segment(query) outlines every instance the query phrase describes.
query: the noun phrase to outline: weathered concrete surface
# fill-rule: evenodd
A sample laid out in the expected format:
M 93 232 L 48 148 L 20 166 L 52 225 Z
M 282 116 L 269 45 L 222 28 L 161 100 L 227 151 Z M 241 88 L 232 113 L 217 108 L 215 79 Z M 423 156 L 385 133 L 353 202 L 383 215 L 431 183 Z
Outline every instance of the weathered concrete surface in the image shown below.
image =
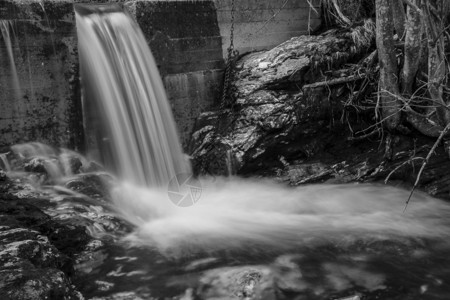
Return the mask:
M 11 68 L 11 63 L 7 55 L 6 40 L 1 36 L 0 45 L 0 104 L 2 108 L 0 112 L 0 133 L 2 137 L 0 146 L 27 141 L 38 140 L 46 143 L 60 145 L 73 148 L 78 148 L 82 139 L 82 127 L 81 108 L 75 30 L 73 23 L 73 7 L 71 1 L 2 1 L 0 5 L 0 20 L 9 20 L 9 30 L 17 76 L 21 89 L 11 84 L 14 74 Z
M 321 23 L 319 12 L 320 12 L 320 1 L 316 0 L 271 0 L 257 1 L 253 0 L 243 1 L 235 1 L 234 30 L 234 41 L 235 49 L 242 54 L 248 52 L 267 49 L 270 49 L 295 36 L 307 35 L 318 28 Z M 223 54 L 225 58 L 228 47 L 230 43 L 231 13 L 231 0 L 214 0 L 217 10 L 218 22 L 222 39 Z

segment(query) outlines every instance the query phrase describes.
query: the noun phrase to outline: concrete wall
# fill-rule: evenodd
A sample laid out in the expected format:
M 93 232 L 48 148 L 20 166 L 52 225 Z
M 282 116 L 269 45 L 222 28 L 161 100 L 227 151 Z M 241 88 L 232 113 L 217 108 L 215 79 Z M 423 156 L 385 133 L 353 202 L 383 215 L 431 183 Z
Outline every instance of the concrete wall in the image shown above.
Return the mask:
M 14 20 L 15 35 L 14 54 L 23 94 L 17 97 L 11 82 L 10 62 L 7 58 L 5 44 L 0 35 L 0 147 L 14 143 L 35 140 L 77 149 L 82 147 L 82 114 L 76 43 L 76 31 L 73 9 L 73 2 L 122 2 L 126 1 L 52 0 L 0 0 L 0 20 Z M 125 5 L 141 27 L 153 52 L 164 81 L 183 143 L 187 144 L 197 116 L 203 111 L 212 109 L 219 104 L 226 50 L 229 44 L 231 0 L 160 0 L 128 0 Z M 235 46 L 240 53 L 270 48 L 296 35 L 304 34 L 318 26 L 320 22 L 314 11 L 310 8 L 307 0 L 235 0 Z
M 77 73 L 78 66 L 76 48 L 76 39 L 73 21 L 68 19 L 72 14 L 73 7 L 70 3 L 62 1 L 56 5 L 47 2 L 43 8 L 38 1 L 9 1 L 1 0 L 0 5 L 0 20 L 12 20 L 10 31 L 15 63 L 21 90 L 12 84 L 12 75 L 11 66 L 4 40 L 0 34 L 0 146 L 29 141 L 41 141 L 45 143 L 62 145 L 75 148 L 80 144 L 82 137 L 81 122 L 80 91 Z
M 270 49 L 279 44 L 295 36 L 308 34 L 319 26 L 321 22 L 319 14 L 320 1 L 316 0 L 244 0 L 234 0 L 235 4 L 234 29 L 234 44 L 236 49 L 242 54 L 248 52 L 257 50 Z M 226 50 L 230 43 L 231 13 L 231 7 L 232 0 L 214 0 L 215 3 L 220 31 L 222 38 L 224 57 L 226 57 Z

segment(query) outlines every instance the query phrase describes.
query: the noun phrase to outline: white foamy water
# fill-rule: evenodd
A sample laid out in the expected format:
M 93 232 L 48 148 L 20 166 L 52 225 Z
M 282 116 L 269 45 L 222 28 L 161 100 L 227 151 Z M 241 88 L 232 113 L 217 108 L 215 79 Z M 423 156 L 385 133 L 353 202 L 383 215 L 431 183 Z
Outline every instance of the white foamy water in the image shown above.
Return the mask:
M 26 161 L 28 165 L 42 165 L 51 180 L 55 183 L 61 183 L 69 177 L 74 175 L 72 171 L 72 159 L 77 159 L 81 165 L 87 165 L 88 163 L 87 159 L 77 152 L 63 148 L 57 148 L 38 142 L 32 142 L 28 143 L 18 144 L 11 146 L 11 150 L 18 159 Z M 10 163 L 5 154 L 4 159 L 4 164 L 8 165 L 9 169 L 8 171 L 17 171 L 10 166 Z
M 137 231 L 128 238 L 135 243 L 156 247 L 162 251 L 181 251 L 185 249 L 215 250 L 250 247 L 255 244 L 277 248 L 290 248 L 308 243 L 311 247 L 330 242 L 336 242 L 344 245 L 359 240 L 373 240 L 422 238 L 445 239 L 450 238 L 450 207 L 447 203 L 416 193 L 405 213 L 403 211 L 409 192 L 392 187 L 373 185 L 315 185 L 293 188 L 266 180 L 235 179 L 221 179 L 214 182 L 203 181 L 204 189 L 200 200 L 193 206 L 186 208 L 177 207 L 170 202 L 164 189 L 140 189 L 130 185 L 122 185 L 115 190 L 115 203 L 123 217 L 137 226 Z
M 99 143 L 104 145 L 101 151 L 105 157 L 110 156 L 106 161 L 112 164 L 120 177 L 139 185 L 160 186 L 166 184 L 176 173 L 190 173 L 190 166 L 186 161 L 182 152 L 171 110 L 156 64 L 145 39 L 138 25 L 128 16 L 113 6 L 78 6 L 76 17 L 82 78 L 82 82 L 88 97 L 85 101 L 97 101 L 98 111 L 94 113 L 96 118 L 104 119 L 100 125 L 106 132 Z

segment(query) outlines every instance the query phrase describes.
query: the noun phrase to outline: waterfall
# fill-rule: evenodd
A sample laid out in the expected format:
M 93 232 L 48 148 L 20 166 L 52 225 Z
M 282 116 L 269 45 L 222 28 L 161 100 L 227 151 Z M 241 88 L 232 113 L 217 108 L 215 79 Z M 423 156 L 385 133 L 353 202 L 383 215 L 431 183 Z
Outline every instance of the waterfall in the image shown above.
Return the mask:
M 404 202 L 410 193 L 404 190 L 374 185 L 315 185 L 292 188 L 263 179 L 211 178 L 199 178 L 203 188 L 199 201 L 187 208 L 168 201 L 171 191 L 152 187 L 166 185 L 171 177 L 179 173 L 189 173 L 190 167 L 185 163 L 164 89 L 151 53 L 137 24 L 126 14 L 111 6 L 77 6 L 77 22 L 83 87 L 86 95 L 85 104 L 98 103 L 97 115 L 101 120 L 97 125 L 107 132 L 99 137 L 102 141 L 101 154 L 111 157 L 124 181 L 115 185 L 111 192 L 111 197 L 117 211 L 129 222 L 139 228 L 126 238 L 130 243 L 150 245 L 166 254 L 182 255 L 191 251 L 210 252 L 232 249 L 252 253 L 258 249 L 282 249 L 289 251 L 303 246 L 316 247 L 327 245 L 354 245 L 361 241 L 368 244 L 380 241 L 407 239 L 432 239 L 448 241 L 450 237 L 449 225 L 450 205 L 416 192 L 412 205 L 403 214 Z M 186 195 L 193 190 L 181 189 L 176 193 Z M 232 173 L 233 160 L 229 159 L 229 173 Z
M 81 74 L 85 97 L 84 102 L 85 107 L 94 107 L 94 112 L 89 112 L 97 117 L 95 125 L 101 133 L 97 135 L 99 153 L 108 166 L 112 166 L 123 179 L 139 185 L 154 186 L 166 185 L 173 176 L 180 173 L 190 173 L 190 167 L 183 155 L 174 121 L 161 78 L 151 52 L 139 27 L 131 17 L 123 12 L 118 5 L 76 5 L 76 16 Z
M 12 43 L 13 39 L 11 37 L 11 32 L 14 38 L 14 33 L 13 29 L 14 21 L 10 20 L 0 20 L 0 30 L 5 44 L 6 50 L 10 64 L 12 79 L 12 85 L 15 91 L 17 99 L 19 99 L 21 95 L 21 89 L 19 81 L 15 63 Z

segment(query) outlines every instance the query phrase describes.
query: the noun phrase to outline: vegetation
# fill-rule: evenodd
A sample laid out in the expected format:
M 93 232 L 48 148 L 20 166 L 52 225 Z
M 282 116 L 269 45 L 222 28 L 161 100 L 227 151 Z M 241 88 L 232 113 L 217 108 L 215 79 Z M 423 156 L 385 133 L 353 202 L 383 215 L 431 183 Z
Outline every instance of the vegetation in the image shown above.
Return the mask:
M 445 50 L 450 36 L 448 22 L 448 18 L 450 10 L 450 2 L 443 0 L 406 0 L 402 1 L 388 0 L 363 1 L 341 0 L 322 0 L 322 5 L 327 26 L 356 27 L 366 19 L 376 17 L 376 49 L 379 60 L 377 101 L 378 121 L 384 126 L 376 127 L 376 131 L 384 129 L 391 133 L 404 130 L 404 126 L 411 127 L 429 137 L 439 137 L 450 120 L 449 101 L 448 62 Z
M 430 157 L 442 141 L 446 151 L 450 156 L 450 137 L 447 133 L 450 129 L 450 91 L 448 55 L 446 50 L 450 41 L 450 1 L 442 0 L 321 0 L 323 16 L 327 27 L 337 27 L 349 29 L 356 39 L 364 40 L 356 29 L 374 18 L 376 25 L 376 44 L 374 49 L 360 65 L 364 68 L 365 80 L 354 81 L 353 89 L 358 90 L 359 99 L 349 99 L 356 107 L 362 102 L 375 104 L 370 108 L 375 110 L 375 122 L 367 128 L 356 133 L 356 139 L 377 135 L 384 138 L 387 158 L 392 152 L 391 135 L 415 132 L 437 139 L 429 154 L 422 161 L 422 165 L 413 189 L 417 186 L 421 174 Z M 368 79 L 378 87 L 375 93 L 365 91 Z M 378 58 L 378 64 L 373 64 L 375 58 Z M 372 98 L 371 102 L 366 100 Z

